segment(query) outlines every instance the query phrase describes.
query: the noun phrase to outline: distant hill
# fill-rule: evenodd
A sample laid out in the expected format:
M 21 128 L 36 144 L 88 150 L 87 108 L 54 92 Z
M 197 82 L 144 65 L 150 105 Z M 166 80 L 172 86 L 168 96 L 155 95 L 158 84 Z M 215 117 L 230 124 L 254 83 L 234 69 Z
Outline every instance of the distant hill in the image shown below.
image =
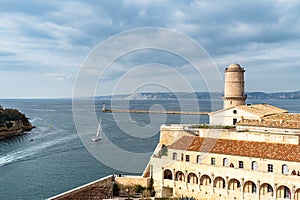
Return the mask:
M 129 100 L 127 99 L 136 100 L 167 100 L 186 99 L 212 99 L 210 98 L 217 99 L 221 99 L 223 94 L 219 93 L 197 92 L 195 93 L 179 92 L 175 93 L 169 92 L 152 92 L 154 93 L 148 92 L 150 93 L 144 93 L 126 94 L 118 95 L 102 96 L 95 97 L 98 99 L 113 99 L 111 98 L 118 99 L 124 99 Z
M 126 94 L 120 95 L 100 96 L 96 98 L 99 99 L 112 99 L 110 98 L 119 99 L 144 100 L 166 100 L 187 99 L 200 99 L 222 99 L 223 94 L 221 93 L 197 92 L 193 93 L 181 92 L 171 93 L 173 92 L 152 92 L 154 93 L 148 92 L 150 93 L 144 93 Z M 266 100 L 271 99 L 300 99 L 300 91 L 297 91 L 293 92 L 281 92 L 273 93 L 255 92 L 251 92 L 247 93 L 247 99 L 262 99 Z
M 293 92 L 281 92 L 271 93 L 257 92 L 253 92 L 247 93 L 248 100 L 249 99 L 300 99 L 300 91 L 297 91 Z

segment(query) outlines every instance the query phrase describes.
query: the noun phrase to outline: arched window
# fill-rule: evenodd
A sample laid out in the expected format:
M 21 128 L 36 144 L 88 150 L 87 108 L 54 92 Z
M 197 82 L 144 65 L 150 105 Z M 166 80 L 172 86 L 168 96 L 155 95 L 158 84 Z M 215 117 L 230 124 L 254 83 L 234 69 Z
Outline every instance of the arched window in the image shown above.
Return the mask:
M 229 181 L 229 185 L 228 189 L 231 190 L 236 190 L 236 191 L 240 190 L 241 186 L 239 181 L 236 179 L 232 179 Z
M 214 180 L 214 187 L 221 189 L 224 189 L 226 187 L 225 182 L 225 180 L 221 177 L 216 177 Z
M 258 165 L 256 161 L 253 161 L 251 164 L 251 168 L 253 171 L 257 171 L 258 169 Z
M 207 175 L 203 175 L 200 180 L 200 184 L 206 186 L 210 185 L 211 184 L 211 180 L 209 176 Z
M 280 186 L 279 188 L 278 186 L 277 193 L 277 197 L 283 199 L 283 198 L 286 199 L 291 199 L 291 193 L 290 189 L 286 186 Z
M 177 153 L 173 153 L 173 160 L 177 160 Z
M 188 176 L 188 183 L 197 184 L 198 184 L 198 178 L 196 174 L 192 173 L 191 172 Z
M 298 189 L 295 191 L 295 195 L 293 196 L 295 196 L 295 200 L 300 200 L 300 189 Z
M 269 196 L 273 196 L 273 189 L 271 185 L 267 183 L 265 183 L 261 185 L 260 190 L 260 195 Z
M 255 183 L 252 183 L 252 193 L 256 193 L 257 189 Z
M 172 180 L 172 172 L 168 169 L 167 168 L 164 172 L 164 179 Z
M 223 166 L 228 167 L 228 160 L 229 159 L 225 158 L 223 160 Z
M 244 185 L 244 192 L 247 193 L 256 193 L 257 190 L 256 185 L 255 183 L 251 181 L 247 181 Z
M 288 174 L 288 167 L 285 163 L 283 166 L 282 164 L 282 174 Z
M 202 156 L 198 155 L 197 156 L 196 162 L 199 164 L 201 164 L 201 157 Z
M 175 175 L 175 180 L 178 181 L 185 181 L 184 177 L 184 173 L 180 171 L 177 171 Z

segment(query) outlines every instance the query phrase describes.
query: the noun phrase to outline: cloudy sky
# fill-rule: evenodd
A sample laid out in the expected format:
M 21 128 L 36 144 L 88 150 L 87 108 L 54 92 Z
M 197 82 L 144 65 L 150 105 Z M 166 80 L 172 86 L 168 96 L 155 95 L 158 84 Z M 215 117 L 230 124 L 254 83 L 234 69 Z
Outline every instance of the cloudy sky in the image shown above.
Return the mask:
M 14 0 L 0 0 L 0 98 L 39 98 L 72 97 L 73 89 L 80 67 L 89 54 L 95 47 L 116 34 L 136 28 L 152 27 L 167 28 L 184 34 L 196 41 L 205 49 L 216 65 L 220 73 L 231 63 L 240 63 L 246 70 L 246 91 L 261 91 L 268 92 L 300 90 L 300 2 L 296 0 L 235 1 L 173 0 L 129 0 L 119 1 L 105 0 L 99 1 L 93 0 L 71 1 L 53 0 L 49 1 L 29 0 L 24 1 Z M 156 63 L 173 68 L 180 74 L 193 82 L 194 90 L 205 91 L 205 82 L 193 76 L 193 70 L 189 71 L 188 63 L 181 58 L 172 54 L 155 50 L 143 49 L 121 57 L 112 64 L 107 72 L 101 79 L 102 83 L 98 87 L 96 95 L 106 95 L 111 93 L 112 89 L 102 89 L 108 87 L 113 88 L 117 82 L 136 66 L 152 63 Z M 139 79 L 161 76 L 173 83 L 172 90 L 183 90 L 173 76 L 163 75 L 167 70 L 158 73 L 154 70 L 147 70 L 142 73 L 136 73 Z M 112 44 L 114 48 L 118 49 L 118 44 Z M 177 41 L 173 40 L 174 46 L 178 46 Z

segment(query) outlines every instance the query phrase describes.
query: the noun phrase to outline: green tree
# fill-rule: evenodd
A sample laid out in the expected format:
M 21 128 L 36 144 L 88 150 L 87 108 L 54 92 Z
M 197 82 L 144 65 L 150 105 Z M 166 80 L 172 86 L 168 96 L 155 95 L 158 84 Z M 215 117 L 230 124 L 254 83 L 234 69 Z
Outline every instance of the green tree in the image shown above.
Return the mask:
M 120 188 L 118 184 L 116 183 L 114 183 L 113 186 L 113 196 L 116 196 L 114 197 L 119 196 Z
M 153 184 L 154 186 L 154 181 L 152 177 L 151 176 L 149 183 L 147 190 L 148 189 L 152 198 L 153 197 L 155 196 L 155 192 L 154 188 Z

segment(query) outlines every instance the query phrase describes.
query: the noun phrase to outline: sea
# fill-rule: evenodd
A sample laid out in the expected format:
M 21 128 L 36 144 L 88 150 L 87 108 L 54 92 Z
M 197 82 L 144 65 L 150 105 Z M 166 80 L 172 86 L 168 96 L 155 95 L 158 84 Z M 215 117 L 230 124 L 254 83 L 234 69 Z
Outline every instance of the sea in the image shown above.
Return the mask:
M 0 140 L 0 199 L 7 200 L 25 199 L 24 200 L 44 199 L 112 174 L 129 174 L 126 170 L 122 171 L 123 168 L 116 168 L 108 162 L 102 162 L 89 151 L 86 147 L 77 131 L 73 116 L 74 110 L 72 106 L 72 99 L 1 99 L 0 104 L 6 108 L 15 108 L 26 114 L 30 119 L 31 123 L 37 127 L 30 132 L 19 136 L 15 136 Z M 133 153 L 146 152 L 150 153 L 154 150 L 159 138 L 159 128 L 161 124 L 191 123 L 208 123 L 208 116 L 186 116 L 171 114 L 154 114 L 150 115 L 145 113 L 132 113 L 129 115 L 113 113 L 102 113 L 101 110 L 103 103 L 109 108 L 147 110 L 156 108 L 170 110 L 194 111 L 194 106 L 190 106 L 195 102 L 191 100 L 120 100 L 113 102 L 113 108 L 111 100 L 100 100 L 95 100 L 96 115 L 98 119 L 101 119 L 101 126 L 102 130 L 115 146 L 128 152 L 132 151 Z M 300 112 L 300 102 L 297 100 L 250 100 L 246 103 L 260 103 L 264 102 L 288 110 L 293 113 Z M 200 111 L 210 111 L 222 108 L 222 100 L 196 100 Z M 136 126 L 147 129 L 151 125 L 153 133 L 148 136 L 138 137 L 139 131 L 132 135 L 120 127 L 125 126 L 133 122 Z M 131 163 L 125 157 L 121 162 L 125 167 L 127 165 L 139 165 L 134 172 L 129 172 L 138 175 L 142 172 L 147 163 L 147 159 L 142 163 Z M 110 156 L 111 162 L 120 162 L 119 157 L 117 156 Z M 94 127 L 91 129 L 86 125 L 86 132 L 95 132 Z M 115 153 L 102 151 L 103 154 L 109 153 L 112 155 Z M 82 102 L 84 110 L 84 99 Z M 97 145 L 102 145 L 100 141 Z

